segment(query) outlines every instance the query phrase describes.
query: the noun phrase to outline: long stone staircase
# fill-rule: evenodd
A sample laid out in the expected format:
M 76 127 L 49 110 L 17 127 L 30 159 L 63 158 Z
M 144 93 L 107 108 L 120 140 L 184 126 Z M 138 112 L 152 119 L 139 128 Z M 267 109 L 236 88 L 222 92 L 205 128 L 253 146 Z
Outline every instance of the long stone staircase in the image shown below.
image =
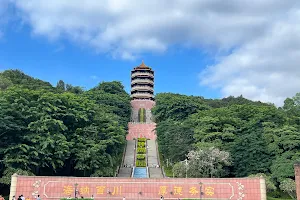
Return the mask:
M 148 148 L 148 152 L 147 156 L 148 166 L 149 174 L 150 178 L 163 178 L 162 169 L 161 171 L 161 166 L 159 166 L 159 159 L 157 149 L 157 145 L 155 140 L 148 140 L 147 142 Z
M 118 177 L 131 177 L 133 167 L 135 166 L 135 140 L 128 140 L 127 142 L 124 159 L 122 165 L 119 170 Z
M 142 178 L 163 178 L 163 173 L 159 161 L 159 156 L 157 148 L 155 129 L 156 128 L 156 124 L 153 120 L 151 109 L 155 103 L 154 101 L 146 100 L 132 100 L 131 103 L 132 109 L 131 120 L 128 124 L 128 133 L 126 137 L 127 143 L 126 150 L 122 165 L 119 169 L 118 177 L 133 177 L 131 176 Z M 146 156 L 147 162 L 147 167 L 142 168 L 140 167 L 135 167 L 135 150 L 136 142 L 135 144 L 137 138 L 147 138 L 147 152 Z M 138 120 L 138 110 L 143 107 L 146 111 L 145 114 L 146 122 L 141 124 Z M 146 174 L 148 176 L 143 176 Z

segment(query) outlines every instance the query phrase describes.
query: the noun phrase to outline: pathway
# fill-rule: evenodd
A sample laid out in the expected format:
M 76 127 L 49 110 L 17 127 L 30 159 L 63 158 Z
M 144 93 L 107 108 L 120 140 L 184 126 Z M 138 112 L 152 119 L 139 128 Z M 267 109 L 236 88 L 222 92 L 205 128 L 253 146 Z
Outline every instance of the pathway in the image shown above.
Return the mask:
M 150 178 L 163 178 L 162 169 L 161 171 L 160 165 L 157 169 L 158 164 L 159 166 L 158 158 L 159 160 L 157 149 L 155 140 L 149 140 L 147 141 L 148 149 L 148 155 L 147 155 L 149 171 Z
M 131 177 L 132 169 L 132 168 L 135 164 L 135 156 L 134 158 L 135 150 L 135 140 L 129 140 L 128 142 L 127 140 L 126 150 L 124 158 L 124 160 L 120 169 L 119 168 L 119 172 L 118 177 Z

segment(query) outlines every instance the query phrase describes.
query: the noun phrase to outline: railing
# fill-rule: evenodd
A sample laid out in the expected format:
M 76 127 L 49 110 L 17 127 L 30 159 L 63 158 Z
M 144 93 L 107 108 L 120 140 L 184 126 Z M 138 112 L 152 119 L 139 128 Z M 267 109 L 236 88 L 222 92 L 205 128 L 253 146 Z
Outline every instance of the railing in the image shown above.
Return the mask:
M 118 173 L 119 175 L 120 166 L 117 166 L 117 168 L 115 172 L 114 177 L 117 177 Z
M 135 166 L 134 168 L 133 166 L 132 171 L 131 177 L 133 178 L 135 169 Z
M 132 74 L 137 73 L 149 73 L 153 75 L 154 75 L 154 71 L 150 70 L 143 71 L 137 70 L 139 71 L 132 71 Z
M 153 98 L 154 96 L 154 95 L 147 93 L 134 93 L 136 94 L 132 94 L 131 97 L 146 97 Z
M 150 178 L 149 169 L 147 166 L 146 170 L 147 178 Z
M 155 139 L 155 143 L 157 158 L 158 164 L 161 168 L 161 171 L 164 178 L 166 177 L 166 175 L 164 169 L 164 168 L 161 164 L 160 160 L 160 156 L 159 152 L 158 145 L 157 141 Z
M 141 92 L 133 93 L 132 95 L 140 94 L 141 95 L 146 95 L 144 94 L 149 95 L 147 94 L 152 95 L 154 94 L 151 94 L 151 93 L 147 91 L 145 91 Z
M 154 100 L 144 99 L 139 99 L 137 100 L 131 100 L 134 101 L 150 101 L 154 102 L 155 105 L 155 101 Z
M 139 90 L 143 90 L 144 89 L 154 91 L 153 87 L 145 86 L 133 86 L 131 90 L 132 91 Z
M 149 76 L 153 78 L 154 78 L 154 75 L 150 73 L 145 72 L 145 73 L 140 72 L 136 72 L 131 75 L 132 78 L 138 76 Z
M 125 147 L 124 147 L 122 159 L 121 166 L 124 166 L 124 161 L 127 150 L 127 147 L 128 141 L 126 141 Z
M 163 178 L 170 178 L 168 177 L 167 177 L 164 170 L 164 166 L 163 165 L 161 169 L 162 169 Z M 173 178 L 174 178 L 174 177 L 173 176 Z
M 153 122 L 147 122 L 143 123 L 139 122 L 129 122 L 129 124 L 157 124 Z
M 148 175 L 148 140 L 146 140 L 145 146 L 146 144 L 145 148 L 146 146 L 146 160 L 147 172 Z
M 132 81 L 131 84 L 138 83 L 146 82 L 147 83 L 154 84 L 154 81 L 149 79 L 136 79 Z

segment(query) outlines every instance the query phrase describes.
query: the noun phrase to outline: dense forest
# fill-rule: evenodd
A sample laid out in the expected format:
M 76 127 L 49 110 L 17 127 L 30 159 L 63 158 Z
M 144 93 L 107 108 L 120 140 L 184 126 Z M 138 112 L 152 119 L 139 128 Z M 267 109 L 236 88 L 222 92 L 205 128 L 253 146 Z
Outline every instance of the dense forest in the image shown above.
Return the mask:
M 169 176 L 182 177 L 233 177 L 262 176 L 266 177 L 268 190 L 275 190 L 279 188 L 287 192 L 285 187 L 294 188 L 294 171 L 293 167 L 294 163 L 300 160 L 300 94 L 296 94 L 295 97 L 286 99 L 283 107 L 278 108 L 271 104 L 250 101 L 241 96 L 236 98 L 230 97 L 219 100 L 205 99 L 201 97 L 189 96 L 167 93 L 161 93 L 156 96 L 156 106 L 153 110 L 157 124 L 157 133 L 160 152 L 165 165 L 165 169 Z
M 17 70 L 8 70 L 0 73 L 0 178 L 0 189 L 8 185 L 12 174 L 17 173 L 21 175 L 53 175 L 76 176 L 113 176 L 121 160 L 125 142 L 127 123 L 130 119 L 130 97 L 125 91 L 123 85 L 119 82 L 104 82 L 86 92 L 81 88 L 59 81 L 56 87 L 47 82 L 32 78 Z
M 113 176 L 117 167 L 120 163 L 124 147 L 127 125 L 130 120 L 130 98 L 119 81 L 103 82 L 89 90 L 67 84 L 60 80 L 55 87 L 47 82 L 33 78 L 17 70 L 8 70 L 0 73 L 0 189 L 9 185 L 12 173 L 17 173 L 21 175 L 53 175 L 76 176 Z M 153 111 L 157 125 L 157 132 L 160 154 L 166 171 L 169 176 L 180 177 L 231 177 L 264 176 L 267 182 L 267 191 L 276 191 L 281 190 L 290 193 L 295 186 L 293 164 L 300 161 L 300 94 L 296 94 L 295 97 L 286 99 L 283 107 L 278 108 L 271 104 L 251 101 L 241 97 L 230 97 L 222 99 L 205 99 L 201 97 L 167 93 L 156 94 L 156 105 Z

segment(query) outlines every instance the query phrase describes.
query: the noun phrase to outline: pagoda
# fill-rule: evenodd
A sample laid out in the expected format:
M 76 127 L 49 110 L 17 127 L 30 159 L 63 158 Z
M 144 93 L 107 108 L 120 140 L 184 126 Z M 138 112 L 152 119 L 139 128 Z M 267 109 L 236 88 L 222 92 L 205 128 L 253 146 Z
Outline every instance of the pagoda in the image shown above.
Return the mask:
M 147 66 L 146 66 L 143 61 L 140 66 L 135 67 L 131 72 L 131 98 L 134 100 L 154 100 L 154 72 L 151 68 Z

